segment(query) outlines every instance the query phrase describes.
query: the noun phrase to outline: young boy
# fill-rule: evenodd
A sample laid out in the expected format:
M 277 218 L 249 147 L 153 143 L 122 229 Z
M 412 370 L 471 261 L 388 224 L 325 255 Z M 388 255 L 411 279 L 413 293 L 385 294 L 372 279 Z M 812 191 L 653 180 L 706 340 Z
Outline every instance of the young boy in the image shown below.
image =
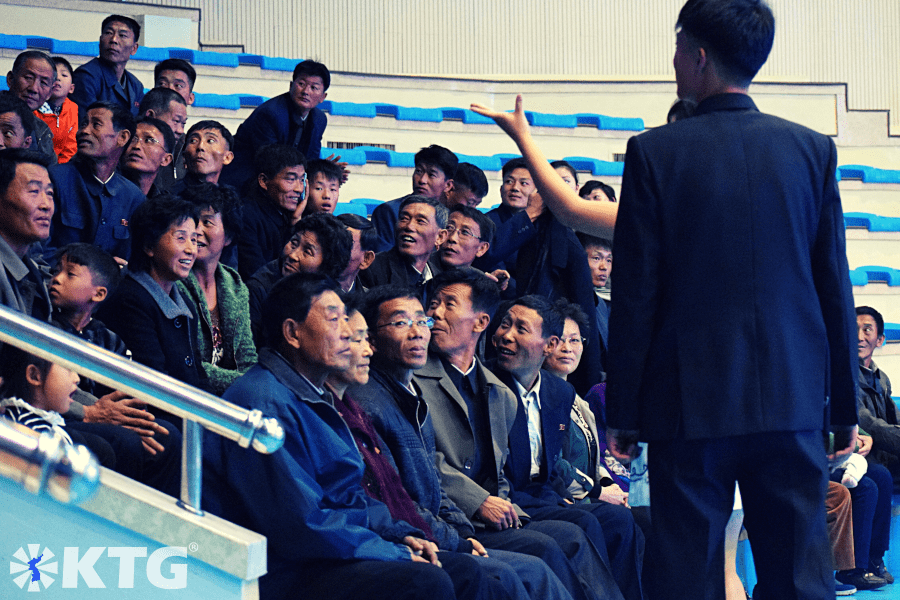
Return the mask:
M 35 115 L 44 121 L 49 127 L 53 135 L 53 145 L 59 164 L 63 164 L 76 154 L 77 150 L 76 134 L 78 130 L 78 106 L 67 97 L 74 92 L 73 71 L 70 63 L 64 57 L 52 57 L 53 62 L 56 66 L 57 78 L 53 85 L 49 99 L 35 111 Z
M 113 257 L 98 247 L 87 243 L 73 243 L 62 248 L 58 253 L 59 257 L 51 283 L 49 293 L 54 312 L 53 319 L 55 325 L 67 332 L 122 356 L 130 357 L 130 353 L 119 336 L 110 330 L 101 322 L 91 318 L 94 311 L 115 289 L 121 280 L 120 268 Z M 103 396 L 111 390 L 88 379 L 83 379 L 80 385 L 81 389 L 97 397 Z
M 322 159 L 315 159 L 308 162 L 306 170 L 309 183 L 308 201 L 303 216 L 322 212 L 332 214 L 338 201 L 343 172 L 340 166 L 331 161 Z

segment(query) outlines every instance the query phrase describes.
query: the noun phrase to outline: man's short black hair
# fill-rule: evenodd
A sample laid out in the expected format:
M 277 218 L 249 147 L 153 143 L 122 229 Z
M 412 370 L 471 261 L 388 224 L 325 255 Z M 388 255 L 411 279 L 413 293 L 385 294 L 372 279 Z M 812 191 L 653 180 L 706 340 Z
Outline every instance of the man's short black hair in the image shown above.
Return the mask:
M 254 158 L 257 173 L 265 175 L 269 179 L 276 177 L 283 169 L 302 165 L 305 170 L 307 162 L 302 152 L 291 146 L 280 144 L 270 144 L 260 147 L 257 151 Z
M 413 289 L 403 286 L 389 284 L 374 287 L 367 292 L 364 297 L 364 302 L 360 312 L 367 322 L 370 331 L 373 335 L 377 330 L 377 325 L 379 318 L 380 307 L 385 303 L 397 299 L 414 299 L 421 302 L 421 298 Z
M 449 213 L 446 207 L 436 199 L 419 195 L 411 194 L 403 198 L 399 207 L 398 216 L 408 206 L 415 204 L 425 204 L 433 207 L 435 211 L 435 219 L 439 228 L 442 229 L 446 228 Z
M 107 17 L 102 21 L 101 28 L 101 34 L 111 22 L 119 22 L 124 24 L 130 28 L 134 35 L 135 44 L 140 39 L 141 27 L 135 19 L 126 16 L 113 14 Z
M 527 162 L 523 157 L 519 157 L 510 160 L 507 163 L 503 165 L 501 173 L 502 173 L 502 178 L 506 178 L 511 172 L 517 169 L 524 169 L 530 172 Z
M 513 306 L 520 306 L 534 310 L 542 319 L 542 329 L 541 334 L 542 338 L 547 339 L 553 336 L 561 337 L 563 332 L 564 320 L 551 302 L 543 296 L 531 294 L 523 296 L 519 298 L 509 301 L 502 306 L 500 314 L 504 316 Z
M 60 66 L 61 65 L 65 67 L 68 71 L 70 75 L 74 73 L 74 69 L 70 63 L 67 59 L 61 56 L 53 56 L 51 59 L 56 66 Z
M 550 163 L 554 169 L 563 168 L 569 171 L 573 177 L 576 185 L 578 185 L 578 177 L 577 173 L 575 169 L 568 161 L 564 160 L 558 160 Z
M 232 242 L 236 244 L 242 228 L 243 215 L 241 202 L 234 188 L 229 185 L 219 185 L 208 182 L 202 182 L 196 185 L 186 186 L 185 190 L 180 193 L 181 197 L 195 205 L 199 213 L 208 208 L 221 215 L 223 229 L 227 237 L 231 238 Z
M 613 247 L 612 242 L 608 239 L 590 235 L 582 232 L 577 232 L 576 235 L 585 250 L 587 250 L 592 247 L 600 248 L 612 252 Z
M 360 245 L 363 251 L 375 251 L 379 240 L 377 232 L 373 224 L 367 219 L 359 215 L 351 213 L 344 213 L 335 217 L 349 229 L 354 229 L 360 231 Z
M 167 153 L 172 153 L 175 145 L 175 138 L 171 128 L 167 123 L 157 118 L 148 116 L 144 116 L 137 119 L 135 123 L 135 136 L 137 125 L 142 123 L 150 125 L 158 129 L 163 137 L 164 146 Z
M 233 137 L 231 133 L 224 125 L 217 121 L 213 120 L 201 120 L 190 127 L 185 136 L 186 139 L 195 132 L 206 130 L 216 130 L 223 137 L 227 144 L 227 150 L 232 150 L 234 143 Z
M 110 111 L 113 128 L 117 133 L 126 130 L 130 132 L 130 139 L 134 136 L 136 124 L 135 119 L 131 112 L 119 104 L 107 101 L 95 101 L 86 108 L 85 115 L 90 111 L 96 109 L 105 109 Z
M 163 194 L 154 198 L 149 199 L 139 205 L 132 215 L 130 222 L 131 240 L 131 254 L 129 262 L 129 270 L 136 272 L 150 272 L 151 259 L 146 253 L 146 249 L 152 249 L 173 224 L 179 224 L 188 219 L 193 220 L 196 226 L 199 219 L 199 209 L 192 203 L 180 197 L 167 194 Z
M 453 178 L 454 186 L 466 188 L 479 198 L 484 198 L 489 193 L 489 187 L 487 179 L 482 169 L 470 163 L 464 162 L 460 162 L 457 167 L 456 172 Z
M 184 98 L 176 91 L 168 88 L 160 87 L 154 87 L 145 94 L 140 103 L 139 108 L 139 114 L 144 115 L 148 111 L 152 110 L 156 116 L 169 112 L 170 102 L 176 102 L 186 106 Z
M 320 273 L 295 273 L 283 278 L 275 284 L 262 304 L 262 329 L 264 336 L 264 345 L 276 349 L 282 346 L 283 342 L 282 326 L 285 320 L 292 319 L 300 324 L 306 320 L 313 302 L 318 296 L 327 291 L 339 292 L 340 288 L 336 281 Z
M 322 173 L 328 181 L 337 181 L 339 185 L 341 184 L 344 170 L 335 163 L 329 160 L 321 159 L 311 159 L 306 166 L 306 171 L 309 183 L 312 183 L 317 173 Z
M 589 341 L 590 324 L 587 316 L 581 306 L 576 303 L 570 302 L 564 298 L 560 298 L 554 303 L 554 307 L 563 319 L 563 327 L 565 324 L 565 319 L 572 319 L 579 328 L 581 337 Z M 561 332 L 560 337 L 564 334 Z M 589 342 L 585 341 L 585 345 Z
M 168 70 L 184 72 L 188 78 L 191 92 L 193 88 L 196 80 L 196 72 L 192 65 L 187 60 L 176 58 L 169 58 L 156 64 L 154 68 L 154 83 L 158 80 L 162 72 Z
M 113 256 L 98 246 L 89 243 L 77 242 L 67 245 L 57 250 L 56 255 L 57 262 L 64 258 L 70 263 L 83 266 L 90 272 L 93 284 L 107 288 L 107 298 L 115 291 L 122 279 L 121 269 Z
M 429 303 L 440 290 L 448 286 L 457 284 L 469 286 L 470 290 L 470 298 L 474 311 L 487 313 L 492 319 L 500 302 L 500 289 L 496 282 L 491 279 L 480 270 L 470 267 L 460 267 L 444 271 L 435 276 L 432 282 Z
M 292 236 L 308 231 L 315 234 L 319 245 L 322 250 L 322 262 L 318 271 L 336 280 L 346 269 L 349 263 L 352 249 L 352 237 L 344 224 L 331 214 L 327 213 L 318 213 L 304 217 L 294 227 Z
M 50 161 L 49 157 L 39 152 L 26 149 L 5 149 L 0 151 L 0 198 L 3 198 L 8 190 L 9 186 L 15 178 L 18 164 L 35 164 L 43 167 L 49 171 Z M 53 181 L 52 174 L 51 181 Z
M 885 328 L 884 320 L 880 312 L 873 308 L 868 306 L 860 306 L 856 308 L 856 315 L 869 315 L 875 320 L 877 327 L 878 337 L 883 337 Z
M 493 243 L 496 227 L 495 223 L 488 216 L 477 209 L 461 204 L 456 204 L 450 211 L 450 216 L 454 213 L 459 213 L 475 221 L 479 228 L 480 232 L 480 240 L 489 244 Z
M 423 165 L 430 165 L 435 166 L 441 169 L 447 179 L 454 179 L 459 161 L 457 156 L 448 149 L 438 145 L 431 145 L 422 149 L 414 155 L 414 163 L 416 167 Z
M 775 31 L 774 15 L 768 5 L 761 0 L 688 0 L 680 11 L 676 27 L 713 54 L 713 58 L 724 70 L 723 76 L 731 83 L 746 87 L 766 61 L 773 44 Z
M 330 73 L 327 67 L 322 63 L 312 60 L 304 60 L 295 66 L 292 76 L 292 82 L 302 75 L 313 76 L 317 76 L 322 79 L 324 87 L 324 91 L 327 91 L 330 86 Z
M 586 198 L 596 189 L 600 188 L 612 203 L 617 201 L 614 188 L 598 180 L 589 180 L 579 189 L 579 197 Z
M 2 91 L 0 94 L 0 114 L 12 113 L 16 113 L 19 117 L 26 136 L 33 136 L 35 127 L 34 119 L 35 118 L 33 113 L 26 103 L 13 93 L 8 91 Z
M 13 75 L 17 75 L 27 60 L 32 59 L 44 60 L 50 66 L 53 73 L 53 80 L 56 81 L 56 65 L 50 55 L 44 52 L 36 50 L 26 50 L 17 55 L 14 61 L 11 71 Z

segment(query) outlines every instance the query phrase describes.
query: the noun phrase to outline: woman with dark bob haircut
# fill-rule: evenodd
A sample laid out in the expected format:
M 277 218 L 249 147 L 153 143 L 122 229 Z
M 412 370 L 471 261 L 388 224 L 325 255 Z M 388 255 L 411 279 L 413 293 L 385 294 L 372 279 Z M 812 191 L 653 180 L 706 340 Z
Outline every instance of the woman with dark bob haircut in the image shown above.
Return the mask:
M 174 284 L 188 276 L 195 261 L 197 244 L 198 208 L 190 202 L 166 194 L 146 201 L 137 208 L 131 218 L 132 249 L 130 261 L 123 281 L 115 292 L 99 309 L 98 316 L 108 327 L 119 335 L 133 354 L 134 360 L 189 384 L 208 391 L 208 381 L 195 352 L 198 316 Z M 180 423 L 180 419 L 170 418 L 173 423 Z

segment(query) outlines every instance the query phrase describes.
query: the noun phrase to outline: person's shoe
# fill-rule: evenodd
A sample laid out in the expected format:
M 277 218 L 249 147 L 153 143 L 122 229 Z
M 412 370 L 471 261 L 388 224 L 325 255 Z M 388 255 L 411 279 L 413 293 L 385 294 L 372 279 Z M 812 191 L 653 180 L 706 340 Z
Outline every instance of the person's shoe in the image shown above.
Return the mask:
M 852 585 L 842 583 L 839 581 L 835 580 L 835 586 L 836 596 L 847 596 L 855 594 L 857 592 L 857 588 Z
M 872 573 L 866 573 L 860 568 L 846 571 L 838 571 L 835 576 L 836 580 L 842 583 L 851 585 L 855 587 L 859 590 L 872 590 L 880 588 L 884 586 L 888 583 L 885 579 L 877 576 Z
M 894 584 L 894 578 L 890 572 L 886 568 L 882 559 L 877 562 L 870 565 L 870 572 L 879 577 L 883 578 L 889 584 Z

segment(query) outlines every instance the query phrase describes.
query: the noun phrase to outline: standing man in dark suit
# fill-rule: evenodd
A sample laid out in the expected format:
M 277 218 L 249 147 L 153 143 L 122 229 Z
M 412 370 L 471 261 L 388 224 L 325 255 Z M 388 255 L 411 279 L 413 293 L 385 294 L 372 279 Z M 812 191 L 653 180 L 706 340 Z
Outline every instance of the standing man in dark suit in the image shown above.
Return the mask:
M 607 400 L 608 446 L 621 461 L 637 454 L 637 439 L 650 442 L 651 502 L 654 536 L 647 562 L 650 598 L 724 598 L 724 528 L 732 511 L 735 481 L 739 482 L 758 580 L 754 598 L 834 598 L 834 588 L 825 525 L 826 456 L 822 446 L 822 432 L 833 431 L 833 448 L 839 456 L 852 451 L 856 438 L 855 378 L 857 373 L 853 307 L 836 173 L 836 148 L 829 138 L 787 121 L 759 113 L 746 90 L 766 59 L 774 39 L 774 17 L 761 0 L 689 0 L 680 11 L 674 62 L 679 98 L 698 102 L 696 115 L 630 138 L 617 217 L 615 203 L 580 201 L 551 169 L 531 137 L 520 96 L 512 114 L 473 105 L 473 110 L 491 117 L 518 143 L 547 205 L 563 223 L 594 235 L 605 235 L 615 222 L 615 277 L 610 324 Z
M 739 483 L 759 581 L 754 598 L 834 598 L 834 587 L 823 510 L 828 471 L 821 433 L 833 429 L 835 450 L 852 449 L 856 439 L 854 318 L 840 199 L 835 179 L 836 149 L 831 139 L 800 126 L 759 112 L 746 90 L 767 57 L 775 35 L 772 11 L 760 0 L 689 0 L 679 13 L 674 61 L 679 98 L 697 101 L 696 116 L 632 137 L 628 144 L 615 239 L 615 280 L 611 310 L 607 407 L 611 449 L 620 459 L 634 455 L 637 438 L 650 442 L 651 504 L 655 546 L 647 562 L 652 598 L 724 598 L 723 557 L 724 529 L 732 510 L 735 480 Z
M 243 186 L 259 173 L 255 171 L 254 157 L 258 149 L 269 144 L 286 144 L 299 150 L 308 161 L 320 157 L 322 136 L 327 125 L 327 118 L 324 112 L 316 107 L 325 100 L 330 83 L 330 72 L 324 64 L 307 59 L 295 66 L 289 91 L 264 102 L 240 125 L 234 137 L 234 149 L 235 159 L 225 172 L 223 181 L 236 187 L 243 192 Z
M 72 76 L 75 90 L 70 98 L 78 105 L 80 118 L 84 118 L 87 107 L 97 101 L 106 101 L 115 103 L 120 105 L 136 117 L 139 111 L 139 106 L 144 94 L 144 86 L 135 76 L 126 70 L 127 61 L 137 52 L 141 27 L 134 19 L 120 15 L 110 15 L 103 20 L 99 42 L 100 56 L 77 68 Z

